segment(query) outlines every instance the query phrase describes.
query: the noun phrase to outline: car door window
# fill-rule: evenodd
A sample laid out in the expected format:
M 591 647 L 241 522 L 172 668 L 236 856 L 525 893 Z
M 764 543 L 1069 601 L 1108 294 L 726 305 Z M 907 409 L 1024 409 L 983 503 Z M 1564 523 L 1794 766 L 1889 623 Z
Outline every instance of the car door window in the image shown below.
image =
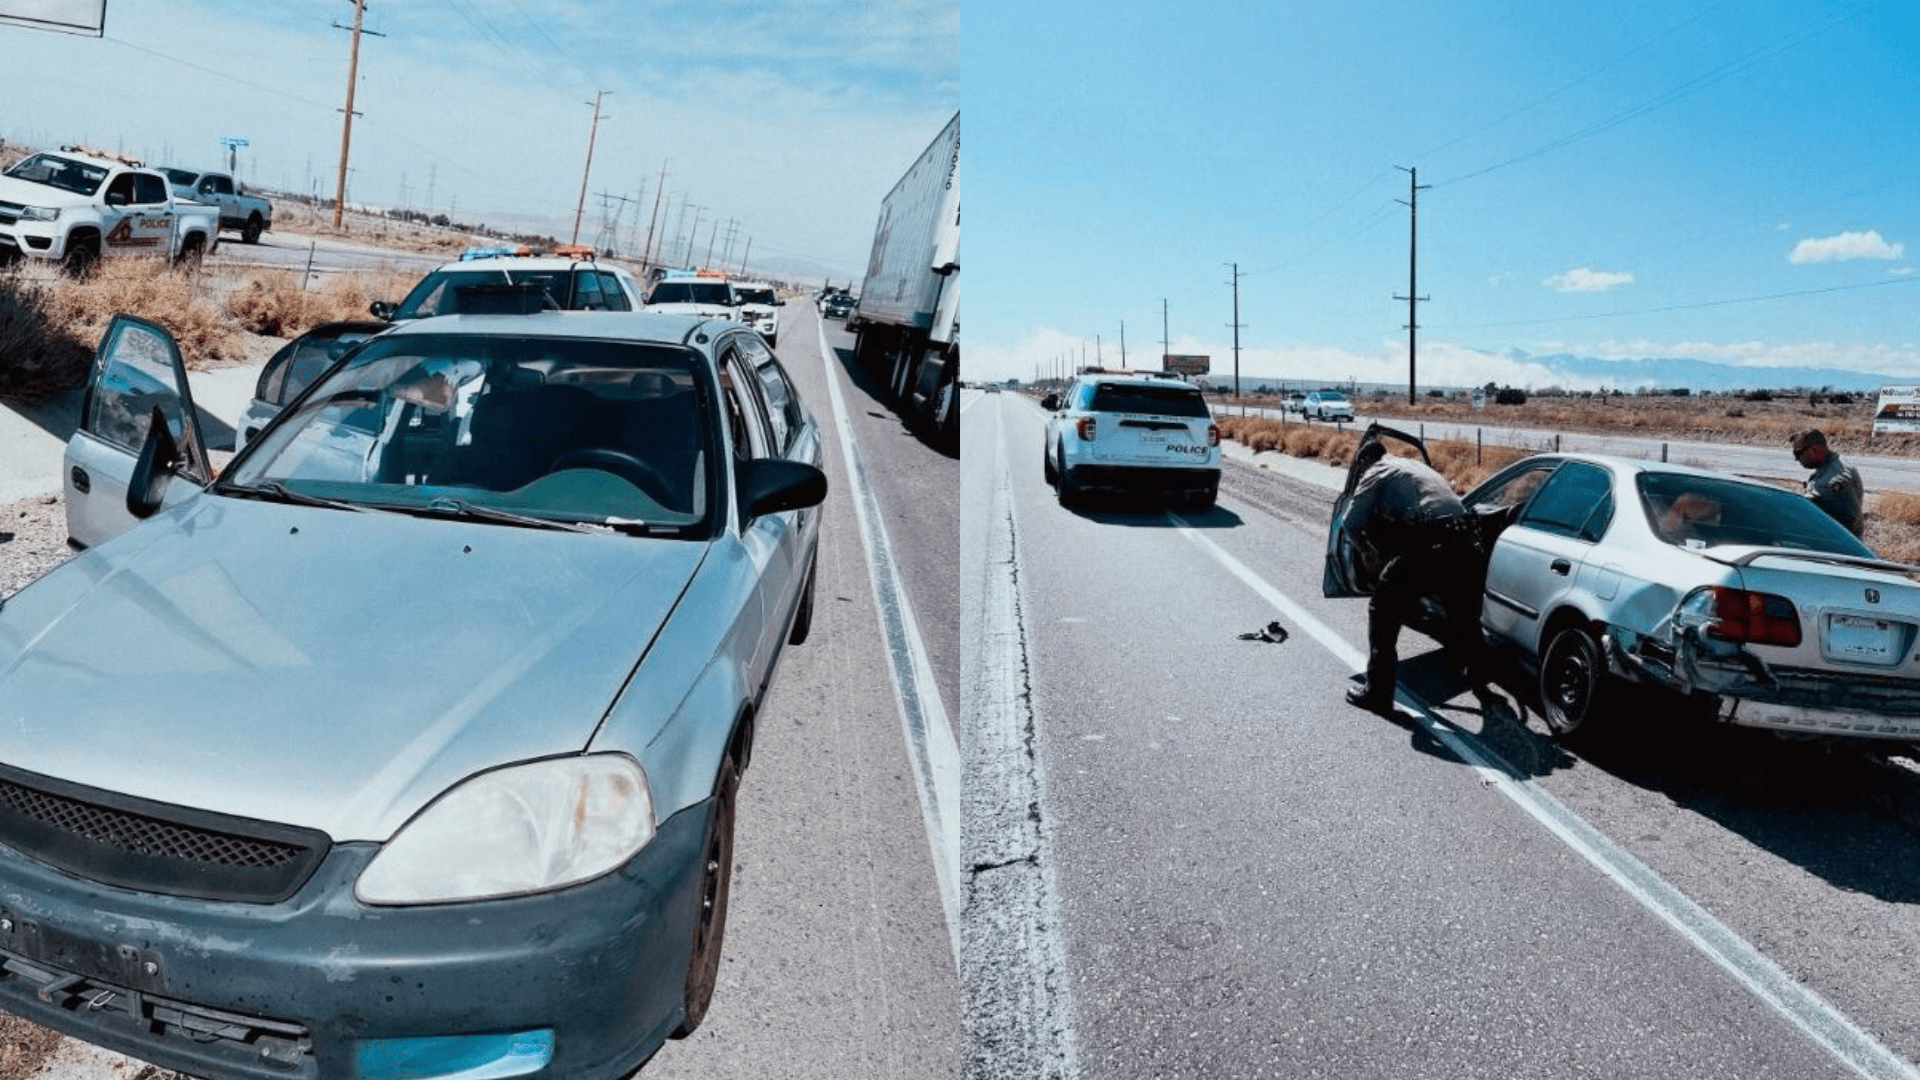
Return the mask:
M 759 395 L 757 378 L 742 358 L 737 341 L 724 347 L 719 373 L 732 436 L 734 456 L 738 459 L 772 457 L 772 434 L 764 403 Z
M 632 310 L 632 306 L 627 293 L 622 287 L 616 275 L 603 271 L 598 274 L 600 288 L 606 309 L 620 311 Z
M 743 355 L 752 366 L 766 403 L 774 452 L 783 455 L 789 451 L 804 422 L 804 413 L 792 384 L 771 351 L 757 337 L 742 339 L 740 346 Z
M 1517 523 L 1543 531 L 1593 542 L 1601 538 L 1612 518 L 1614 507 L 1609 472 L 1599 467 L 1581 462 L 1568 462 L 1559 468 L 1543 485 L 1530 502 Z
M 602 292 L 600 275 L 596 272 L 589 270 L 576 271 L 574 278 L 573 307 L 578 310 L 606 310 L 608 306 Z

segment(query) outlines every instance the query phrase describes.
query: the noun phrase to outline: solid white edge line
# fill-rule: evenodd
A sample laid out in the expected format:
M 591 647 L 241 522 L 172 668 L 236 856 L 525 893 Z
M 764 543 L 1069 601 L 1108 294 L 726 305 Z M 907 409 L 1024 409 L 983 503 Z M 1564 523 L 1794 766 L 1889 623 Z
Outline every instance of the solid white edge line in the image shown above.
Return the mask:
M 1437 717 L 1404 690 L 1396 696 L 1401 710 L 1553 834 L 1747 989 L 1860 1076 L 1880 1080 L 1920 1080 L 1920 1071 L 1873 1037 L 1660 876 L 1467 733 Z M 1169 515 L 1181 533 L 1290 619 L 1350 669 L 1365 670 L 1365 654 L 1178 516 Z
M 960 759 L 957 745 L 906 589 L 899 574 L 876 498 L 853 438 L 839 381 L 840 372 L 821 319 L 815 326 L 853 504 L 864 544 L 892 681 L 931 849 L 956 972 L 960 967 L 959 808 Z

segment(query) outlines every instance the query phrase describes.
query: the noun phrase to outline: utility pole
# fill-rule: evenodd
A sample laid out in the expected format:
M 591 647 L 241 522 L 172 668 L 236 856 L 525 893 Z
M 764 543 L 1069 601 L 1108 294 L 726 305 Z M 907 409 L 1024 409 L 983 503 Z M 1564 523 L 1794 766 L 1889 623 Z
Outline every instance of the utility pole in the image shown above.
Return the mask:
M 351 127 L 354 114 L 354 102 L 360 41 L 363 31 L 365 0 L 354 0 L 355 13 L 351 38 L 349 71 L 346 89 L 340 154 L 338 171 L 336 201 L 333 218 L 333 226 L 336 230 L 342 227 L 347 182 Z
M 586 154 L 586 160 L 570 243 L 577 244 L 581 220 L 583 213 L 597 129 L 601 116 L 600 110 L 602 98 L 606 91 L 598 91 L 592 104 L 594 112 Z
M 668 159 L 663 159 L 649 225 L 647 243 L 642 255 L 643 270 L 650 270 L 652 265 L 655 228 L 658 221 L 661 197 L 664 193 L 664 181 Z
M 1416 339 L 1417 331 L 1416 304 L 1431 299 L 1417 295 L 1417 201 L 1418 191 L 1432 187 L 1417 185 L 1417 168 L 1395 166 L 1410 174 L 1410 200 L 1397 200 L 1410 208 L 1409 272 L 1409 286 L 1407 295 L 1394 298 L 1407 301 L 1409 313 L 1407 323 L 1409 356 L 1408 397 L 1409 406 L 1416 403 Z
M 1238 280 L 1240 276 L 1236 262 L 1225 264 L 1232 268 L 1233 306 L 1233 321 L 1230 325 L 1234 333 L 1233 351 L 1234 357 L 1234 396 L 1239 399 L 1241 392 L 1239 368 L 1240 348 L 1240 338 L 1239 333 L 1243 326 L 1239 317 L 1239 303 Z
M 750 255 L 753 238 L 750 234 L 746 239 L 745 249 L 740 264 L 740 275 L 745 276 L 747 272 L 747 268 Z
M 1163 297 L 1163 369 L 1167 362 L 1167 358 L 1170 354 L 1170 337 L 1168 333 L 1168 299 Z
M 1120 344 L 1122 359 L 1122 368 L 1127 368 L 1127 358 L 1125 342 L 1125 336 L 1124 319 L 1120 320 Z

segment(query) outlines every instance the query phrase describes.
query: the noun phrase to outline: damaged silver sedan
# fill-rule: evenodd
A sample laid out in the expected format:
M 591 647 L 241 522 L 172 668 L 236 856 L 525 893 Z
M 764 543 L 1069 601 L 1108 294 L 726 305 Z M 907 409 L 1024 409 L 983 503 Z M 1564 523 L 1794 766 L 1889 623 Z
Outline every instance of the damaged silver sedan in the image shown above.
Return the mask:
M 1920 738 L 1920 599 L 1919 568 L 1884 560 L 1801 495 L 1769 484 L 1685 466 L 1597 455 L 1562 453 L 1531 456 L 1508 467 L 1462 497 L 1481 522 L 1489 553 L 1480 622 L 1488 641 L 1536 673 L 1543 718 L 1558 736 L 1604 721 L 1623 682 L 1666 691 L 1676 711 L 1693 710 L 1736 725 L 1829 736 L 1905 740 Z M 1329 594 L 1352 583 L 1356 561 L 1341 556 L 1337 534 L 1329 539 Z M 1387 428 L 1367 437 L 1419 441 Z
M 159 326 L 122 315 L 105 334 L 67 464 L 69 532 L 89 550 L 5 600 L 0 616 L 0 1009 L 181 1072 L 212 1079 L 346 1077 L 380 1080 L 540 1076 L 613 1080 L 700 1024 L 715 991 L 728 903 L 736 793 L 754 744 L 757 713 L 783 647 L 808 636 L 824 478 L 819 431 L 759 335 L 729 323 L 631 313 L 460 314 L 412 322 L 356 346 L 212 477 L 175 343 Z

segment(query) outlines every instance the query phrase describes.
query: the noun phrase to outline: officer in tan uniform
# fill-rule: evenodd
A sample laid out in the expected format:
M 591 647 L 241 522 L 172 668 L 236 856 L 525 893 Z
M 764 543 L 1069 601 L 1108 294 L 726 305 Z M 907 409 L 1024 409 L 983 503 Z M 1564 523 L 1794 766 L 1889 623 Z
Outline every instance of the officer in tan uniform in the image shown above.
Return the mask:
M 1384 454 L 1384 449 L 1373 443 L 1367 449 L 1379 452 L 1379 460 L 1365 467 L 1356 484 L 1343 525 L 1360 556 L 1362 572 L 1376 583 L 1368 608 L 1368 661 L 1364 682 L 1346 693 L 1349 704 L 1383 714 L 1392 712 L 1396 681 L 1398 636 L 1423 596 L 1438 596 L 1449 616 L 1449 633 L 1442 643 L 1453 666 L 1463 670 L 1477 695 L 1485 696 L 1488 689 L 1479 626 L 1480 602 L 1487 565 L 1472 517 L 1444 477 L 1423 462 Z
M 1823 432 L 1817 428 L 1809 428 L 1794 433 L 1789 440 L 1796 462 L 1814 471 L 1805 483 L 1805 495 L 1858 537 L 1864 531 L 1864 491 L 1857 469 L 1843 462 L 1838 454 L 1831 450 Z

